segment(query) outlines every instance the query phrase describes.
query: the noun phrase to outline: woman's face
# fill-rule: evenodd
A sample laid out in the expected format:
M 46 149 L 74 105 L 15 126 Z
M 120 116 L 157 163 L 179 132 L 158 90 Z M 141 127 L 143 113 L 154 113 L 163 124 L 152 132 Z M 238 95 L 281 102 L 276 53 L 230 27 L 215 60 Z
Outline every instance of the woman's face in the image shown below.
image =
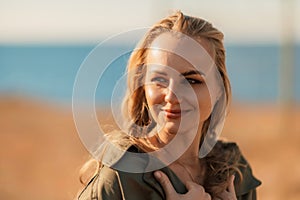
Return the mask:
M 175 37 L 163 35 L 155 39 L 150 47 L 156 48 L 149 50 L 146 60 L 146 66 L 147 66 L 145 82 L 145 93 L 151 116 L 163 131 L 173 135 L 180 131 L 186 131 L 194 127 L 195 129 L 195 124 L 202 124 L 209 116 L 211 112 L 211 102 L 210 95 L 203 76 L 201 70 L 195 68 L 191 63 L 179 56 L 173 53 L 159 50 L 160 45 L 163 43 L 167 44 L 170 50 L 174 52 L 181 45 Z M 209 46 L 207 40 L 203 40 L 199 42 L 207 52 L 210 52 Z M 197 66 L 201 66 L 201 63 L 197 63 Z

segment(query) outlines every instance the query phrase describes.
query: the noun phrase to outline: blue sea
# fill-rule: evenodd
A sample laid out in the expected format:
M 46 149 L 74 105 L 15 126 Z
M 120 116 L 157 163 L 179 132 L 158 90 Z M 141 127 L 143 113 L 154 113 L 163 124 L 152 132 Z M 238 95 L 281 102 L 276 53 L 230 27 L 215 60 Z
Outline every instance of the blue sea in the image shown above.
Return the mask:
M 85 59 L 96 45 L 12 45 L 0 45 L 0 96 L 7 95 L 23 95 L 29 97 L 66 104 L 71 104 L 73 87 L 77 72 Z M 229 75 L 231 80 L 234 101 L 259 103 L 262 102 L 277 102 L 279 97 L 280 47 L 277 45 L 236 45 L 226 45 L 227 62 L 226 60 Z M 125 54 L 112 61 L 107 72 L 107 77 L 100 81 L 101 86 L 101 90 L 96 92 L 96 101 L 100 103 L 108 103 L 114 85 L 124 71 L 129 54 Z M 300 97 L 300 57 L 300 46 L 295 46 L 295 66 L 292 80 L 294 80 L 293 89 L 295 98 L 299 103 Z M 118 49 L 126 47 L 126 45 L 112 45 L 105 46 L 107 55 L 113 55 Z M 102 62 L 100 58 L 99 67 L 105 67 Z

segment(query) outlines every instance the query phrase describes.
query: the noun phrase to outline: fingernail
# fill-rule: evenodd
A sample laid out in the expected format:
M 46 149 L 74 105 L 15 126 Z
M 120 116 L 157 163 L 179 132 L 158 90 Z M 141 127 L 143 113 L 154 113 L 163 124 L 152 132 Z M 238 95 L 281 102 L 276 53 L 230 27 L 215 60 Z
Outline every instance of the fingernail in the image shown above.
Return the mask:
M 155 171 L 157 172 L 154 172 L 154 176 L 159 179 L 161 178 L 161 173 L 159 171 Z

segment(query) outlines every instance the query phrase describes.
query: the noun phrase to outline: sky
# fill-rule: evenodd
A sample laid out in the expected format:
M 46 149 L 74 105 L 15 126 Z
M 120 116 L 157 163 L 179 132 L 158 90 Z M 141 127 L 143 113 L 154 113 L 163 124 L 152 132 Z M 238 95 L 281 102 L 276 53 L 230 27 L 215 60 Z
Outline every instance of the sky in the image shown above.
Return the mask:
M 279 43 L 282 39 L 283 35 L 293 38 L 294 41 L 300 42 L 300 0 L 204 0 L 123 0 L 25 0 L 0 0 L 0 44 L 43 43 L 97 43 L 110 36 L 121 32 L 143 27 L 148 27 L 175 10 L 181 10 L 186 14 L 204 18 L 211 22 L 222 31 L 224 32 L 226 41 L 234 43 Z M 290 6 L 286 4 L 290 2 Z

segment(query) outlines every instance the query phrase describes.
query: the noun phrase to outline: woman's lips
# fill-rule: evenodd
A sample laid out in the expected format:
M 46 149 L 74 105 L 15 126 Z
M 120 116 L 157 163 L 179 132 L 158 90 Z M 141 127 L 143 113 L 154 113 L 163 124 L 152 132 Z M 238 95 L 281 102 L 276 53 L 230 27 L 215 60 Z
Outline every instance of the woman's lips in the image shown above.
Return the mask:
M 182 111 L 179 109 L 163 109 L 164 112 L 166 117 L 168 118 L 175 119 L 180 118 L 182 115 L 183 114 L 187 112 L 188 111 Z

